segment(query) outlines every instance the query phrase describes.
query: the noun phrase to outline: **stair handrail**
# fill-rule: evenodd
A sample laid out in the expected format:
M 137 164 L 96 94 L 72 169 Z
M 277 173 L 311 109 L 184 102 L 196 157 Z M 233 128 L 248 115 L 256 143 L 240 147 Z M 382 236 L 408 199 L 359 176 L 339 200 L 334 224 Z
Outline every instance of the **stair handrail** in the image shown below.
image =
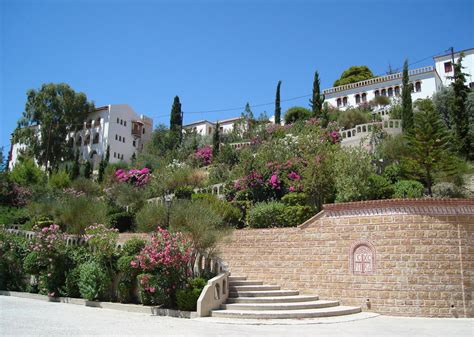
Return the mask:
M 207 284 L 202 291 L 198 299 L 197 304 L 197 317 L 205 317 L 210 316 L 210 311 L 220 308 L 220 306 L 226 302 L 229 295 L 229 285 L 228 281 L 229 271 L 223 271 L 213 278 L 209 280 Z

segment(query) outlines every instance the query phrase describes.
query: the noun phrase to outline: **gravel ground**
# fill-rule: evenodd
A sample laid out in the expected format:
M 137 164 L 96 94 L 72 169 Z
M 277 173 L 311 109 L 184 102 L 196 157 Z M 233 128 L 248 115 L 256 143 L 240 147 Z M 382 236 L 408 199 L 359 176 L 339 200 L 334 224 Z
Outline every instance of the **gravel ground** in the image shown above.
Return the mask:
M 184 336 L 188 337 L 199 336 L 237 336 L 294 336 L 301 337 L 310 336 L 365 337 L 369 336 L 388 337 L 420 336 L 425 337 L 474 337 L 474 319 L 438 319 L 376 316 L 364 313 L 357 316 L 326 319 L 298 320 L 285 320 L 280 324 L 274 321 L 250 321 L 230 319 L 203 318 L 195 319 L 185 319 L 162 317 L 75 305 L 4 296 L 0 296 L 0 336 Z

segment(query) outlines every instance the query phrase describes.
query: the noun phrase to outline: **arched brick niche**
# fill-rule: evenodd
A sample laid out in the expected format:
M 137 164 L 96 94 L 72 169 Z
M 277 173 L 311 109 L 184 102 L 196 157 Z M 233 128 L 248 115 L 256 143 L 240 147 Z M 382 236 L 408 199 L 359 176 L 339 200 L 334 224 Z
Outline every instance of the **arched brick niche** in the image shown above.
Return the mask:
M 376 269 L 376 253 L 375 248 L 372 243 L 366 240 L 358 240 L 351 245 L 349 253 L 349 269 L 351 274 L 358 275 L 370 275 L 375 273 Z

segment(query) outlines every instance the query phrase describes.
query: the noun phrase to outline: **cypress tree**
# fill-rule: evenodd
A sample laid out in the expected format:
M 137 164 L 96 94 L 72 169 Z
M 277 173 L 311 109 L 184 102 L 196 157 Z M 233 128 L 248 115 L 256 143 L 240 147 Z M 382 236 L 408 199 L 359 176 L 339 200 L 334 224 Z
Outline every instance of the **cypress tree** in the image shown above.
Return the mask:
M 79 156 L 79 152 L 80 151 L 76 150 L 74 161 L 70 175 L 72 181 L 73 180 L 80 176 L 80 169 Z
M 409 131 L 413 126 L 413 110 L 411 94 L 412 85 L 409 84 L 408 65 L 408 60 L 405 60 L 403 68 L 402 92 L 402 125 L 403 131 Z
M 108 145 L 106 150 L 106 154 L 105 159 L 106 164 L 108 164 L 110 159 L 110 145 Z
M 174 101 L 172 107 L 170 118 L 170 130 L 175 136 L 178 140 L 179 143 L 181 143 L 182 137 L 182 127 L 183 119 L 180 100 L 178 96 L 175 96 Z
M 215 129 L 213 136 L 213 156 L 217 156 L 219 152 L 220 146 L 220 126 L 218 121 L 217 121 Z
M 281 123 L 281 114 L 280 95 L 280 91 L 281 81 L 278 81 L 276 93 L 275 106 L 275 124 L 279 124 L 278 125 Z
M 90 161 L 87 160 L 85 165 L 84 172 L 84 177 L 88 179 L 91 178 L 92 174 L 92 166 L 90 162 Z
M 98 175 L 98 181 L 99 183 L 103 181 L 104 173 L 105 175 L 105 170 L 108 164 L 110 156 L 110 147 L 108 144 L 106 152 L 105 159 L 102 159 L 99 166 Z
M 469 89 L 465 84 L 465 75 L 462 71 L 462 61 L 463 55 L 462 53 L 454 66 L 454 73 L 452 86 L 454 95 L 454 98 L 451 103 L 451 120 L 453 121 L 455 134 L 458 145 L 459 153 L 467 159 L 471 154 L 471 145 L 469 131 L 469 114 L 466 108 L 466 101 Z
M 325 98 L 324 94 L 321 94 L 320 87 L 320 82 L 319 75 L 318 71 L 316 71 L 314 77 L 313 86 L 312 99 L 310 99 L 310 105 L 312 109 L 312 113 L 314 117 L 318 118 L 321 117 L 323 105 Z

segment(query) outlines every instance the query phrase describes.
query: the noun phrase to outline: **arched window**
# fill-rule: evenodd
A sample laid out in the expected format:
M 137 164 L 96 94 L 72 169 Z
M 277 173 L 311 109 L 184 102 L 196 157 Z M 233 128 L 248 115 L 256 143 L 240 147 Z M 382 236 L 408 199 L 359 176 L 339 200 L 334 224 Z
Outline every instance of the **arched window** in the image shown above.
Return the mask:
M 338 98 L 337 101 L 337 107 L 340 107 L 342 104 L 341 98 Z
M 398 96 L 400 95 L 400 88 L 401 87 L 397 86 L 395 88 L 395 95 Z
M 379 90 L 375 90 L 374 94 L 375 96 L 379 96 L 380 94 Z
M 348 102 L 348 98 L 347 97 L 343 97 L 343 106 L 347 106 Z
M 413 94 L 414 91 L 414 87 L 413 83 L 409 83 L 410 89 Z
M 391 97 L 393 96 L 393 88 L 389 87 L 391 88 L 388 88 L 388 96 Z
M 99 142 L 99 133 L 95 133 L 93 140 L 93 144 L 98 144 Z
M 381 95 L 384 96 L 386 96 L 386 89 L 382 89 L 381 91 Z
M 416 92 L 420 92 L 421 90 L 421 81 L 420 83 L 419 81 L 415 83 L 415 90 Z
M 360 104 L 361 100 L 361 96 L 358 94 L 356 94 L 355 97 L 356 104 Z
M 362 102 L 365 102 L 363 103 L 367 102 L 367 94 L 366 93 L 362 93 Z
M 375 268 L 376 258 L 374 246 L 369 242 L 365 240 L 361 240 L 355 242 L 350 249 L 350 269 L 353 274 L 371 274 L 375 272 Z
M 98 154 L 97 153 L 95 150 L 91 152 L 90 157 L 92 159 L 94 159 L 94 156 Z

